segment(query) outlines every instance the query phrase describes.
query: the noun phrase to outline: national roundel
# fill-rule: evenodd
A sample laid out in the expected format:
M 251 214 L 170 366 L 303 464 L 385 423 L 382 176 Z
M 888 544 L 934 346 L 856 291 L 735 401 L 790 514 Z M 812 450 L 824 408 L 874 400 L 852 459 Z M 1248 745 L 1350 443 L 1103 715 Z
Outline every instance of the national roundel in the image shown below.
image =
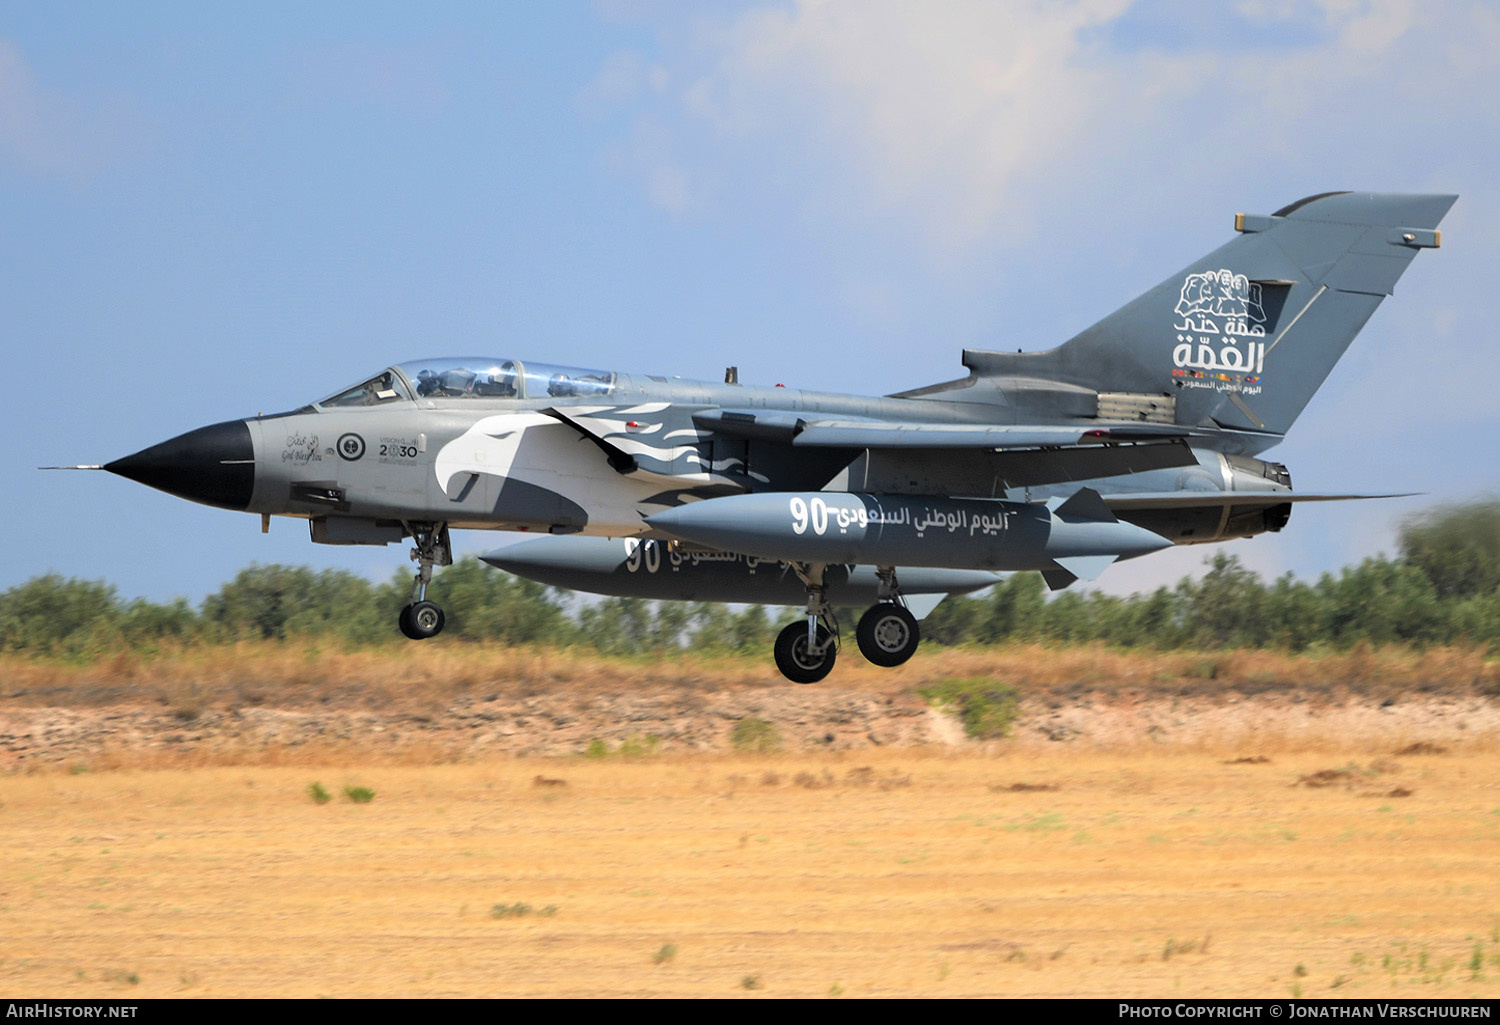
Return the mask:
M 348 461 L 356 461 L 364 455 L 365 449 L 365 442 L 358 434 L 346 433 L 339 438 L 336 446 L 339 456 Z

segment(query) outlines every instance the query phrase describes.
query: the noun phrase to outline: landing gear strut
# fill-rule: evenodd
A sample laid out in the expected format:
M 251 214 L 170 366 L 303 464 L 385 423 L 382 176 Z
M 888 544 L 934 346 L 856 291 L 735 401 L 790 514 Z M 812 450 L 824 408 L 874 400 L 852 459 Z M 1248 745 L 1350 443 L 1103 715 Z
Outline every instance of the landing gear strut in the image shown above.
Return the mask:
M 433 565 L 447 566 L 452 564 L 451 547 L 447 523 L 410 523 L 404 524 L 415 545 L 409 557 L 420 565 L 414 578 L 411 602 L 402 608 L 398 620 L 399 629 L 406 637 L 416 640 L 431 638 L 441 632 L 445 624 L 445 616 L 440 606 L 425 599 L 427 587 L 431 581 Z
M 866 659 L 877 666 L 892 667 L 902 664 L 911 658 L 920 643 L 920 631 L 916 619 L 902 602 L 893 567 L 877 567 L 880 603 L 870 608 L 862 617 L 857 625 L 856 636 L 859 649 Z
M 823 680 L 833 668 L 839 644 L 839 628 L 826 594 L 824 563 L 792 563 L 791 568 L 807 589 L 806 621 L 791 624 L 780 632 L 774 646 L 774 656 L 778 669 L 793 682 L 807 684 Z M 860 652 L 875 666 L 892 667 L 903 664 L 912 657 L 920 643 L 920 630 L 915 616 L 906 608 L 893 567 L 876 567 L 879 602 L 861 617 L 856 630 L 856 638 Z
M 792 568 L 807 589 L 806 623 L 793 623 L 782 630 L 776 640 L 773 651 L 777 667 L 788 679 L 801 684 L 815 683 L 826 677 L 835 663 L 838 646 L 838 625 L 827 599 L 824 578 L 826 565 L 793 563 Z

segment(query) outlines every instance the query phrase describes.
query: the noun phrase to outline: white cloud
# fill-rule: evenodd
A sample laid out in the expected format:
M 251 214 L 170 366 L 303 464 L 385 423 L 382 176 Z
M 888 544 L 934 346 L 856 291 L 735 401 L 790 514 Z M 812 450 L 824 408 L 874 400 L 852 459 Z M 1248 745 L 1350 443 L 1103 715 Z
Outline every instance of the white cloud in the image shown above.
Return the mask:
M 1108 21 L 1127 5 L 1117 0 L 1096 0 L 1067 6 L 963 3 L 943 5 L 815 3 L 752 11 L 717 34 L 718 61 L 684 93 L 685 108 L 720 135 L 741 140 L 783 135 L 800 151 L 794 154 L 828 185 L 842 191 L 849 179 L 832 168 L 851 162 L 857 167 L 858 203 L 911 210 L 934 236 L 962 245 L 990 228 L 999 216 L 1023 214 L 1026 205 L 1012 199 L 1052 166 L 1101 114 L 1096 96 L 1107 86 L 1108 72 L 1085 59 L 1079 33 Z
M 1495 13 L 1465 0 L 1416 6 L 1409 0 L 1327 0 L 1320 4 L 1247 4 L 1208 23 L 1195 17 L 1187 44 L 1165 49 L 1130 35 L 1134 5 L 1127 0 L 1010 3 L 808 0 L 791 5 L 760 6 L 692 34 L 664 33 L 659 73 L 672 84 L 640 114 L 675 136 L 674 165 L 687 193 L 701 192 L 700 182 L 772 159 L 791 164 L 792 202 L 856 221 L 875 215 L 905 223 L 937 251 L 962 252 L 1001 236 L 1022 241 L 1035 235 L 1038 211 L 1072 194 L 1096 205 L 1114 191 L 1165 199 L 1210 183 L 1293 177 L 1311 190 L 1384 184 L 1315 178 L 1408 168 L 1432 156 L 1432 139 L 1445 121 L 1451 131 L 1493 130 L 1497 117 L 1488 100 L 1500 80 Z M 1296 30 L 1297 43 L 1248 45 L 1238 37 L 1254 25 L 1281 20 Z M 649 154 L 643 154 L 639 173 L 650 182 Z
M 622 50 L 609 55 L 595 78 L 580 91 L 579 104 L 584 112 L 591 115 L 601 115 L 615 108 L 634 103 L 647 93 L 662 94 L 670 87 L 672 77 L 668 69 L 658 64 L 648 64 L 640 53 L 629 50 Z
M 594 113 L 635 99 L 641 88 L 644 78 L 644 61 L 640 54 L 632 51 L 619 51 L 609 56 L 593 81 L 580 92 L 580 104 L 586 112 Z
M 41 85 L 19 48 L 12 41 L 0 39 L 0 160 L 31 175 L 56 175 L 76 180 L 87 179 L 114 163 L 131 158 L 143 149 L 150 134 L 139 115 L 121 100 L 104 100 L 91 103 L 80 102 Z
M 674 216 L 682 216 L 700 208 L 703 182 L 691 180 L 684 166 L 674 154 L 677 143 L 673 135 L 654 118 L 646 117 L 638 120 L 632 125 L 629 137 L 606 154 L 607 160 L 616 167 L 643 180 L 648 198 L 652 205 Z
M 1373 54 L 1383 51 L 1398 39 L 1413 24 L 1415 13 L 1414 0 L 1322 0 L 1320 5 L 1329 24 L 1336 28 L 1344 45 L 1355 53 Z

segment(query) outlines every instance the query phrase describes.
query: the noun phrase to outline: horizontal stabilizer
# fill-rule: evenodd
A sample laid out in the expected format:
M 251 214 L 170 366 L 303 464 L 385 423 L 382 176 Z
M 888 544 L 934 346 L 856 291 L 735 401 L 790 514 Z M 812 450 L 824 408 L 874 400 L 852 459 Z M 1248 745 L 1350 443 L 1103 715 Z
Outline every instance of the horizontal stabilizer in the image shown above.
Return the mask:
M 1345 494 L 1301 493 L 1270 491 L 1176 491 L 1156 493 L 1123 493 L 1106 496 L 1103 500 L 1113 510 L 1196 508 L 1233 506 L 1238 507 L 1272 506 L 1298 502 L 1318 502 L 1412 497 L 1412 493 L 1376 494 Z

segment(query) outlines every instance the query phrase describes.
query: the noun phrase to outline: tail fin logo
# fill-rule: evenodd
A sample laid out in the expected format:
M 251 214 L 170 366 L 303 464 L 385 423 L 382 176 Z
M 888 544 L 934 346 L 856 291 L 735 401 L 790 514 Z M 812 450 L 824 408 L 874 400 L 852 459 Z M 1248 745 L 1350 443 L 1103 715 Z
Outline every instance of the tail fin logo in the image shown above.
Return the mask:
M 1266 317 L 1262 303 L 1261 285 L 1248 280 L 1246 275 L 1234 273 L 1228 269 L 1189 274 L 1184 281 L 1175 311 L 1184 321 L 1174 326 L 1180 331 L 1259 337 L 1263 336 Z
M 1266 314 L 1262 302 L 1261 285 L 1228 269 L 1187 274 L 1174 310 L 1179 320 L 1173 323 L 1177 343 L 1173 350 L 1173 377 L 1178 379 L 1178 385 L 1257 394 L 1264 367 Z

